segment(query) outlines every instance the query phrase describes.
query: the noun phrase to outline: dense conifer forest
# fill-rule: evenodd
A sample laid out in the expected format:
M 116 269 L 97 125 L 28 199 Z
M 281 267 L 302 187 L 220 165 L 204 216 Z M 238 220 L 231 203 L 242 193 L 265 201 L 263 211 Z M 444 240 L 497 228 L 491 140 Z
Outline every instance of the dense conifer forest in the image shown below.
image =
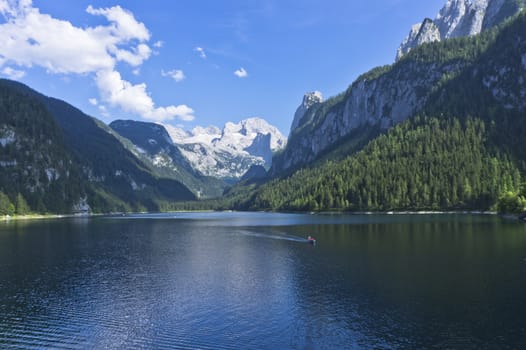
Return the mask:
M 377 138 L 355 155 L 338 162 L 328 161 L 322 166 L 311 169 L 303 169 L 287 179 L 276 180 L 262 186 L 249 201 L 237 205 L 251 209 L 284 210 L 370 210 L 376 211 L 401 210 L 486 209 L 492 209 L 502 193 L 516 190 L 521 182 L 521 172 L 508 155 L 498 152 L 487 146 L 488 132 L 483 120 L 471 118 L 462 121 L 456 118 L 441 118 L 418 117 L 392 128 L 388 133 Z

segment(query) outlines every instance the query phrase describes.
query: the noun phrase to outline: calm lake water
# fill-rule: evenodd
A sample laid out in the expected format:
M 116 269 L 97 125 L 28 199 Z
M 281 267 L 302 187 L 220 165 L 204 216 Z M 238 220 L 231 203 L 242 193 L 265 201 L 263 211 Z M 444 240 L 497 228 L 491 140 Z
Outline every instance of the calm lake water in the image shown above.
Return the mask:
M 173 214 L 0 223 L 0 348 L 128 349 L 133 348 L 162 349 L 422 349 L 526 349 L 526 225 L 490 216 L 453 215 L 311 215 L 248 213 Z M 316 236 L 318 244 L 313 246 L 304 241 L 307 235 Z

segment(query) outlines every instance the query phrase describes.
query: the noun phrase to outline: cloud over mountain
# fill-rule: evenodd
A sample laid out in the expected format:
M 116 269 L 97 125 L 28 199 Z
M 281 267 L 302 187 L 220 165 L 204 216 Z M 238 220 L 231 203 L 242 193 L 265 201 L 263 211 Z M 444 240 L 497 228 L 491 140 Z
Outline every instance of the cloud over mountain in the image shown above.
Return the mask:
M 119 62 L 125 63 L 136 69 L 151 57 L 152 51 L 148 44 L 151 38 L 151 34 L 145 24 L 137 20 L 133 13 L 119 6 L 104 8 L 87 7 L 86 12 L 92 15 L 104 17 L 108 24 L 91 27 L 78 27 L 68 21 L 62 20 L 40 12 L 33 4 L 31 0 L 0 0 L 0 14 L 5 18 L 5 23 L 0 24 L 0 70 L 6 75 L 23 76 L 23 70 L 36 66 L 42 67 L 50 74 L 61 74 L 92 75 L 100 92 L 101 102 L 150 120 L 163 121 L 175 119 L 188 120 L 193 119 L 193 110 L 185 105 L 160 107 L 156 106 L 144 83 L 134 84 L 123 79 L 116 67 Z

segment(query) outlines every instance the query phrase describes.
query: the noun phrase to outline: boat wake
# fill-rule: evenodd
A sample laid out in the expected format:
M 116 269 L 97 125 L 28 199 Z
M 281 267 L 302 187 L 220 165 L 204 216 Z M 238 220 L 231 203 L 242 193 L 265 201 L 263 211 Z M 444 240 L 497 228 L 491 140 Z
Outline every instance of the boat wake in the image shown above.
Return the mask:
M 236 233 L 247 236 L 262 238 L 289 241 L 303 243 L 309 243 L 308 239 L 302 237 L 285 234 L 270 234 L 257 232 L 247 231 L 237 231 Z

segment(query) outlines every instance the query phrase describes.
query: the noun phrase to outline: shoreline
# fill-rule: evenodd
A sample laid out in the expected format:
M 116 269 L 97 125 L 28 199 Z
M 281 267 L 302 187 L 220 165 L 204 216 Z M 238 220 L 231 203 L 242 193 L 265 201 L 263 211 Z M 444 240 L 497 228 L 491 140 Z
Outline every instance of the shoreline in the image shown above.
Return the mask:
M 521 213 L 523 214 L 500 214 L 501 217 L 508 220 L 514 220 L 526 223 L 526 213 Z
M 75 218 L 88 218 L 96 216 L 103 215 L 104 214 L 29 214 L 27 215 L 14 215 L 12 216 L 8 215 L 4 215 L 0 216 L 0 221 L 8 222 L 13 221 L 26 221 L 35 220 L 52 219 Z
M 423 215 L 478 215 L 499 216 L 504 219 L 518 221 L 526 223 L 526 213 L 520 214 L 511 214 L 507 213 L 501 214 L 494 211 L 469 210 L 453 211 L 431 211 L 427 210 L 419 211 L 317 211 L 264 211 L 253 211 L 253 212 L 260 212 L 292 214 L 327 215 L 399 215 L 412 215 L 416 216 Z M 220 210 L 183 210 L 179 211 L 155 212 L 119 213 L 94 213 L 72 214 L 40 214 L 18 215 L 11 216 L 7 215 L 0 216 L 0 221 L 8 222 L 13 221 L 29 221 L 34 220 L 57 219 L 82 218 L 92 218 L 106 216 L 120 216 L 146 214 L 160 214 L 183 213 L 211 213 L 215 212 L 219 213 L 244 212 L 250 212 L 252 211 Z
M 349 211 L 337 211 L 315 212 L 309 212 L 312 214 L 328 214 L 332 215 L 337 214 L 360 215 L 500 215 L 496 212 L 492 211 L 482 211 L 478 210 L 468 211 L 430 211 L 424 210 L 422 211 L 355 211 L 357 212 Z

